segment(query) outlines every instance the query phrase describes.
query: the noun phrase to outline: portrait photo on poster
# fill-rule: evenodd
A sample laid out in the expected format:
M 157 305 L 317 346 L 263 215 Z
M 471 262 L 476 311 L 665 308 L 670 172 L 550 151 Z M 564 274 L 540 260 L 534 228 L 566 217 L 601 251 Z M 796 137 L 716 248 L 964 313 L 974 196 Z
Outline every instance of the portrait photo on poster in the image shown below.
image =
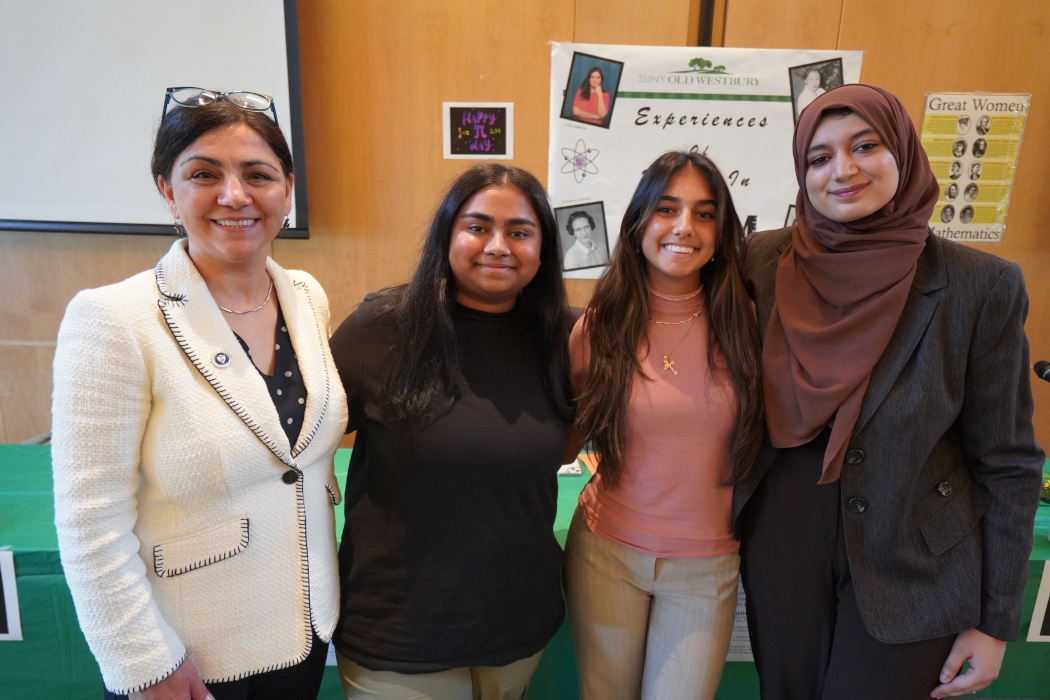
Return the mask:
M 22 641 L 23 637 L 21 628 L 18 598 L 13 556 L 13 551 L 0 551 L 0 641 Z
M 819 96 L 830 89 L 844 84 L 842 58 L 829 60 L 792 67 L 788 69 L 790 86 L 795 122 L 803 109 Z
M 564 119 L 608 129 L 611 122 L 618 89 L 624 66 L 622 62 L 574 51 L 564 95 L 560 116 Z
M 604 266 L 608 264 L 609 258 L 604 202 L 596 201 L 559 207 L 554 210 L 560 236 L 563 254 L 563 270 L 567 271 Z

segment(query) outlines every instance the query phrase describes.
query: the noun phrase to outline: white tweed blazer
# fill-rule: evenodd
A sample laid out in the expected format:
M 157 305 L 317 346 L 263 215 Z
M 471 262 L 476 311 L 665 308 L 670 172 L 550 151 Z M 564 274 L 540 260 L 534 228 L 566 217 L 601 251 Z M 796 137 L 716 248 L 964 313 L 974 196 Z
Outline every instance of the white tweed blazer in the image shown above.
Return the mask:
M 304 422 L 296 445 L 290 445 L 262 377 L 241 347 L 179 240 L 152 270 L 110 286 L 80 292 L 69 304 L 59 331 L 54 366 L 52 453 L 57 527 L 62 563 L 83 631 L 110 691 L 122 694 L 138 691 L 168 677 L 189 654 L 206 682 L 228 681 L 297 664 L 310 652 L 313 628 L 322 640 L 329 640 L 337 623 L 339 595 L 333 508 L 340 500 L 332 459 L 347 422 L 346 399 L 328 348 L 329 312 L 325 293 L 308 273 L 285 270 L 266 259 L 308 393 Z

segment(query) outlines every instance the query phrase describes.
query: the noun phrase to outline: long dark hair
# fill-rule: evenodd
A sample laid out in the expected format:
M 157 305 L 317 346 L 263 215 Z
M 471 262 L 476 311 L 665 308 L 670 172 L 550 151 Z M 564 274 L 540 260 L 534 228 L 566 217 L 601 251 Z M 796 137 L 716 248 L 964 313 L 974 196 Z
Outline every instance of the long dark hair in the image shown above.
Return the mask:
M 540 268 L 531 282 L 520 292 L 515 307 L 534 328 L 542 355 L 545 391 L 561 418 L 568 424 L 573 417 L 567 344 L 571 324 L 561 270 L 561 251 L 556 221 L 541 183 L 526 170 L 494 163 L 484 163 L 469 168 L 450 185 L 428 227 L 418 265 L 409 284 L 384 291 L 395 299 L 385 307 L 382 316 L 395 327 L 391 375 L 377 398 L 378 405 L 397 421 L 425 421 L 443 413 L 454 403 L 454 381 L 460 357 L 454 319 L 456 300 L 456 283 L 449 261 L 451 235 L 457 212 L 479 190 L 494 187 L 517 187 L 529 201 L 538 218 L 541 233 Z
M 580 88 L 581 96 L 584 100 L 589 100 L 591 95 L 590 76 L 596 71 L 598 72 L 604 82 L 604 75 L 599 67 L 596 66 L 589 69 Z
M 243 123 L 258 133 L 271 148 L 279 161 L 285 178 L 293 174 L 293 161 L 291 152 L 282 131 L 271 118 L 262 113 L 242 109 L 224 100 L 220 100 L 208 105 L 199 107 L 177 107 L 169 111 L 159 126 L 155 136 L 151 167 L 154 183 L 159 177 L 170 183 L 173 166 L 177 157 L 196 140 L 209 131 L 230 124 Z
M 708 181 L 716 202 L 717 237 L 714 258 L 701 269 L 711 330 L 708 357 L 712 372 L 723 372 L 730 378 L 737 397 L 737 421 L 731 448 L 733 467 L 730 482 L 737 483 L 748 473 L 759 451 L 763 432 L 761 357 L 757 324 L 740 269 L 743 252 L 743 232 L 726 183 L 716 166 L 700 153 L 670 152 L 661 156 L 644 172 L 624 215 L 618 246 L 609 268 L 599 281 L 587 311 L 586 329 L 591 355 L 588 376 L 577 399 L 577 431 L 580 437 L 592 440 L 599 457 L 599 471 L 606 485 L 615 487 L 626 468 L 626 424 L 629 395 L 635 376 L 644 377 L 637 350 L 646 342 L 650 308 L 646 260 L 640 248 L 644 230 L 672 176 L 690 166 Z

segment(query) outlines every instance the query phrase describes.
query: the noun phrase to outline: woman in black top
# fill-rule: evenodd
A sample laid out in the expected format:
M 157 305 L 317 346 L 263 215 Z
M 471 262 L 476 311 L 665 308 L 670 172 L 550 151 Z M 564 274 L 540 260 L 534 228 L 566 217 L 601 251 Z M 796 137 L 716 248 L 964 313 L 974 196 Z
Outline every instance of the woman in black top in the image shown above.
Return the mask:
M 560 587 L 561 551 L 552 532 L 557 502 L 557 476 L 571 413 L 567 352 L 569 319 L 560 266 L 561 254 L 555 221 L 540 183 L 525 170 L 485 163 L 469 169 L 453 183 L 430 224 L 419 264 L 409 284 L 369 295 L 331 337 L 332 352 L 349 399 L 349 431 L 357 431 L 346 491 L 346 521 L 340 552 L 342 608 L 335 640 L 346 697 L 456 699 L 522 697 L 543 649 L 561 625 L 564 613 Z

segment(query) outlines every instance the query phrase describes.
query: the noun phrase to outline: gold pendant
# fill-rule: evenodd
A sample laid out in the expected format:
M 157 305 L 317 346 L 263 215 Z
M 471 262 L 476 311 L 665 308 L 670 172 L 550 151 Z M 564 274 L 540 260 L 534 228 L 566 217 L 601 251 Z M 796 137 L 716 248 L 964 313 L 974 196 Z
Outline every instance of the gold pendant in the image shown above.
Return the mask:
M 669 359 L 669 356 L 665 355 L 663 357 L 663 370 L 669 370 L 675 375 L 679 374 L 674 368 L 674 361 Z

